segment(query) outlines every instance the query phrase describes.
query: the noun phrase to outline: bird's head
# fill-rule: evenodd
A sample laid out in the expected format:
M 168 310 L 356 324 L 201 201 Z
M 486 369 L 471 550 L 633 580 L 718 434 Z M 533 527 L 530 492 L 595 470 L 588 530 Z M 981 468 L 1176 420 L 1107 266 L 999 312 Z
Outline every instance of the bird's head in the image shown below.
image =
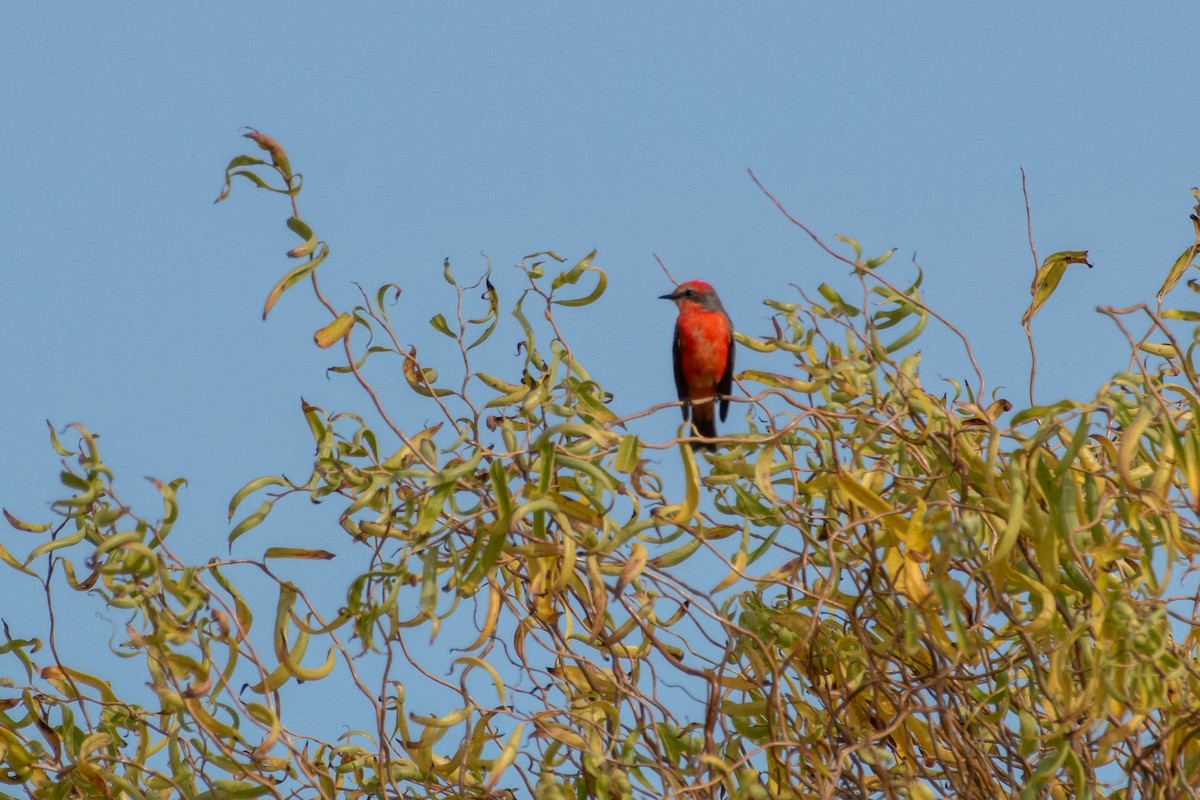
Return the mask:
M 723 307 L 713 287 L 705 281 L 693 280 L 678 285 L 672 294 L 661 295 L 659 299 L 673 300 L 681 311 L 688 307 L 697 307 L 705 310 L 725 312 Z

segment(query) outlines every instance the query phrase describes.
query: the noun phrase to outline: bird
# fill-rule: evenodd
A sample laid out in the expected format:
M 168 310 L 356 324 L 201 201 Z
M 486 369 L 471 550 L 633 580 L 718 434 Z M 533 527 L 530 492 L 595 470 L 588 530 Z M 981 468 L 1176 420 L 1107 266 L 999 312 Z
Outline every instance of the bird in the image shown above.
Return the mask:
M 726 421 L 734 367 L 734 348 L 733 325 L 713 287 L 704 281 L 692 280 L 678 285 L 674 291 L 659 298 L 674 301 L 679 311 L 674 333 L 673 356 L 675 382 L 684 420 L 691 418 L 696 433 L 701 437 L 712 438 L 716 436 L 715 405 L 719 400 L 721 421 Z M 692 449 L 704 448 L 710 451 L 717 450 L 715 443 L 693 441 Z

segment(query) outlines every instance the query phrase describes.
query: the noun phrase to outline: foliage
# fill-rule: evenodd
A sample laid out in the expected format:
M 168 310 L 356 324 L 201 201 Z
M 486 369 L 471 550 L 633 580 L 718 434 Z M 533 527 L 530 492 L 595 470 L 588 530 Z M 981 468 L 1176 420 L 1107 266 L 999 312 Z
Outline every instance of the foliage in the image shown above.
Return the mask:
M 489 276 L 466 287 L 443 265 L 456 308 L 429 321 L 457 350 L 447 380 L 410 345 L 387 311 L 401 287 L 385 286 L 345 311 L 321 294 L 317 269 L 330 250 L 299 216 L 300 178 L 275 140 L 249 133 L 269 158 L 243 155 L 229 163 L 222 200 L 238 177 L 289 199 L 297 265 L 270 292 L 263 315 L 306 278 L 329 316 L 313 337 L 345 358 L 333 370 L 358 384 L 369 406 L 357 413 L 302 406 L 316 451 L 308 477 L 265 476 L 248 482 L 230 501 L 230 545 L 241 554 L 280 501 L 296 495 L 337 507 L 340 554 L 295 546 L 189 564 L 168 547 L 181 481 L 155 482 L 165 504 L 160 518 L 141 517 L 120 500 L 93 434 L 78 424 L 50 441 L 65 463 L 54 523 L 30 523 L 4 512 L 30 549 L 0 548 L 11 587 L 42 589 L 51 624 L 46 631 L 5 624 L 0 721 L 1 781 L 34 797 L 528 797 L 817 798 L 840 797 L 1189 797 L 1200 780 L 1196 596 L 1180 588 L 1200 542 L 1200 394 L 1194 361 L 1200 313 L 1161 306 L 1196 251 L 1184 251 L 1154 308 L 1103 309 L 1129 338 L 1131 361 L 1089 399 L 1011 411 L 1009 400 L 987 396 L 982 370 L 944 395 L 921 384 L 915 343 L 934 313 L 922 297 L 920 275 L 900 286 L 851 239 L 825 251 L 851 268 L 858 301 L 832 286 L 765 304 L 774 312 L 767 336 L 737 335 L 761 365 L 738 375 L 740 413 L 720 452 L 698 462 L 684 435 L 661 442 L 639 431 L 650 409 L 623 418 L 574 354 L 556 319 L 568 310 L 601 300 L 607 281 L 590 254 L 569 268 L 555 252 L 535 253 L 518 266 L 527 284 L 510 308 L 521 330 L 516 359 L 491 345 L 507 304 Z M 122 623 L 125 639 L 114 648 L 138 677 L 97 675 L 58 656 L 54 602 L 81 592 Z M 1087 260 L 1074 251 L 1048 257 L 1033 287 L 1025 329 L 1069 264 Z M 286 709 L 338 697 L 328 730 L 298 729 Z M 400 373 L 409 396 L 389 403 L 376 381 Z M 407 423 L 431 412 L 441 421 L 418 430 Z M 330 567 L 289 574 L 296 560 Z M 269 598 L 246 588 L 258 580 L 272 587 Z

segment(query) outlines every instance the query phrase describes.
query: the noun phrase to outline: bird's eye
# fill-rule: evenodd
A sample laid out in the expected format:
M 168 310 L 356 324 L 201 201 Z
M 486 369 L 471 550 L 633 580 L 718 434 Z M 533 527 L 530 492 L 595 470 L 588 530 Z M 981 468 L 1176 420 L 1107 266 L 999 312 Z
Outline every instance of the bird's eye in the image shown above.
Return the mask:
M 685 296 L 690 297 L 694 296 L 695 292 L 690 289 L 685 291 Z

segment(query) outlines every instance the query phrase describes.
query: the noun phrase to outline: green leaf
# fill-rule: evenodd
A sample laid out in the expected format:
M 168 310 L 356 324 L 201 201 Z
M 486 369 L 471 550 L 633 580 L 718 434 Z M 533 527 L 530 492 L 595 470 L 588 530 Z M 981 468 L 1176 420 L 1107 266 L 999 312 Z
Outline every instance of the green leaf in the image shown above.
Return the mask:
M 1037 273 L 1031 288 L 1032 301 L 1022 318 L 1022 325 L 1028 325 L 1032 319 L 1056 289 L 1067 267 L 1072 264 L 1086 264 L 1089 268 L 1093 266 L 1087 259 L 1088 251 L 1062 251 L 1048 256 Z
M 225 171 L 225 178 L 222 190 L 214 203 L 219 203 L 226 199 L 231 192 L 232 176 L 241 175 L 259 180 L 258 176 L 249 171 L 239 170 L 240 167 L 263 165 L 267 163 L 263 160 L 254 156 L 240 155 L 233 158 L 228 164 Z
M 848 245 L 853 250 L 854 256 L 854 260 L 857 262 L 862 262 L 862 257 L 863 249 L 860 243 L 856 239 L 841 235 L 835 235 L 834 238 L 838 241 Z
M 552 281 L 552 288 L 557 289 L 566 284 L 574 285 L 586 272 L 595 272 L 597 276 L 597 283 L 592 292 L 585 296 L 568 300 L 551 300 L 555 304 L 570 307 L 579 307 L 588 305 L 600 297 L 606 289 L 607 283 L 606 273 L 590 264 L 596 255 L 594 250 L 569 270 L 561 273 Z
M 484 297 L 489 303 L 488 313 L 484 317 L 469 320 L 470 324 L 476 325 L 481 324 L 490 320 L 490 324 L 466 349 L 471 350 L 485 342 L 495 330 L 499 321 L 499 315 L 498 311 L 499 305 L 498 293 L 489 279 L 485 279 L 487 288 Z
M 322 263 L 329 253 L 329 248 L 325 243 L 321 243 L 312 259 L 290 271 L 273 287 L 264 304 L 263 313 L 263 319 L 267 318 L 271 310 L 285 291 L 310 274 Z
M 1189 267 L 1194 266 L 1194 260 L 1200 246 L 1200 217 L 1193 213 L 1190 217 L 1194 228 L 1195 242 L 1181 253 L 1172 266 L 1162 286 L 1156 296 L 1160 305 L 1164 298 L 1175 286 Z
M 874 270 L 888 261 L 897 250 L 897 248 L 893 248 L 880 255 L 867 260 L 863 266 L 868 270 Z
M 269 547 L 264 553 L 264 558 L 283 558 L 305 560 L 330 560 L 334 558 L 336 554 L 323 550 L 302 548 L 282 547 Z
M 467 596 L 473 595 L 485 576 L 489 574 L 507 544 L 513 523 L 514 507 L 508 485 L 508 476 L 500 459 L 492 460 L 489 470 L 489 477 L 496 504 L 495 519 L 490 528 L 482 554 L 460 586 L 460 594 Z
M 819 391 L 820 385 L 815 381 L 803 381 L 779 374 L 763 372 L 758 370 L 746 370 L 738 375 L 739 380 L 756 382 L 767 386 L 805 394 Z
M 273 497 L 263 502 L 258 509 L 250 514 L 235 526 L 228 536 L 227 541 L 230 546 L 245 533 L 261 524 L 267 517 L 276 501 Z
M 12 515 L 7 509 L 3 509 L 3 514 L 10 526 L 18 530 L 33 533 L 42 533 L 50 530 L 52 526 L 50 524 L 38 523 L 28 523 L 21 520 Z
M 49 420 L 46 420 L 46 424 L 49 431 L 51 446 L 58 455 L 62 457 L 69 457 L 75 455 L 76 451 L 71 450 L 65 447 L 60 443 L 56 432 Z
M 625 474 L 631 473 L 637 468 L 640 458 L 640 445 L 639 438 L 635 435 L 625 435 L 621 440 L 617 453 L 614 468 L 617 472 Z
M 439 572 L 439 563 L 438 551 L 431 547 L 426 550 L 424 555 L 419 597 L 419 607 L 426 618 L 433 622 L 436 618 L 436 609 L 438 593 L 437 588 L 437 579 Z M 436 637 L 436 626 L 432 635 Z
M 24 564 L 28 565 L 41 556 L 54 551 L 65 548 L 70 547 L 83 541 L 85 536 L 86 531 L 79 530 L 69 535 L 49 541 L 37 546 L 29 553 L 25 559 Z
M 851 317 L 857 316 L 861 313 L 858 308 L 844 300 L 839 293 L 826 283 L 823 283 L 818 286 L 818 292 L 829 301 L 834 308 Z
M 556 261 L 561 263 L 567 260 L 552 250 L 547 250 L 545 251 L 541 251 L 527 255 L 522 258 L 522 261 L 526 261 L 543 256 L 547 256 Z
M 284 486 L 288 485 L 287 481 L 283 478 L 275 476 L 264 476 L 251 481 L 244 486 L 232 497 L 228 506 L 228 519 L 232 520 L 238 506 L 250 495 L 268 486 Z
M 293 216 L 287 220 L 287 227 L 299 236 L 304 242 L 300 245 L 288 251 L 287 256 L 291 258 L 300 258 L 312 254 L 318 243 L 318 239 L 310 226 L 298 217 Z
M 429 322 L 434 329 L 452 339 L 457 339 L 456 333 L 452 332 L 443 314 L 440 313 L 433 316 Z
M 422 368 L 416 360 L 417 351 L 415 346 L 411 346 L 409 351 L 403 360 L 402 370 L 406 381 L 412 390 L 425 397 L 440 397 L 453 394 L 453 390 L 433 388 L 438 376 L 437 371 L 431 368 Z

